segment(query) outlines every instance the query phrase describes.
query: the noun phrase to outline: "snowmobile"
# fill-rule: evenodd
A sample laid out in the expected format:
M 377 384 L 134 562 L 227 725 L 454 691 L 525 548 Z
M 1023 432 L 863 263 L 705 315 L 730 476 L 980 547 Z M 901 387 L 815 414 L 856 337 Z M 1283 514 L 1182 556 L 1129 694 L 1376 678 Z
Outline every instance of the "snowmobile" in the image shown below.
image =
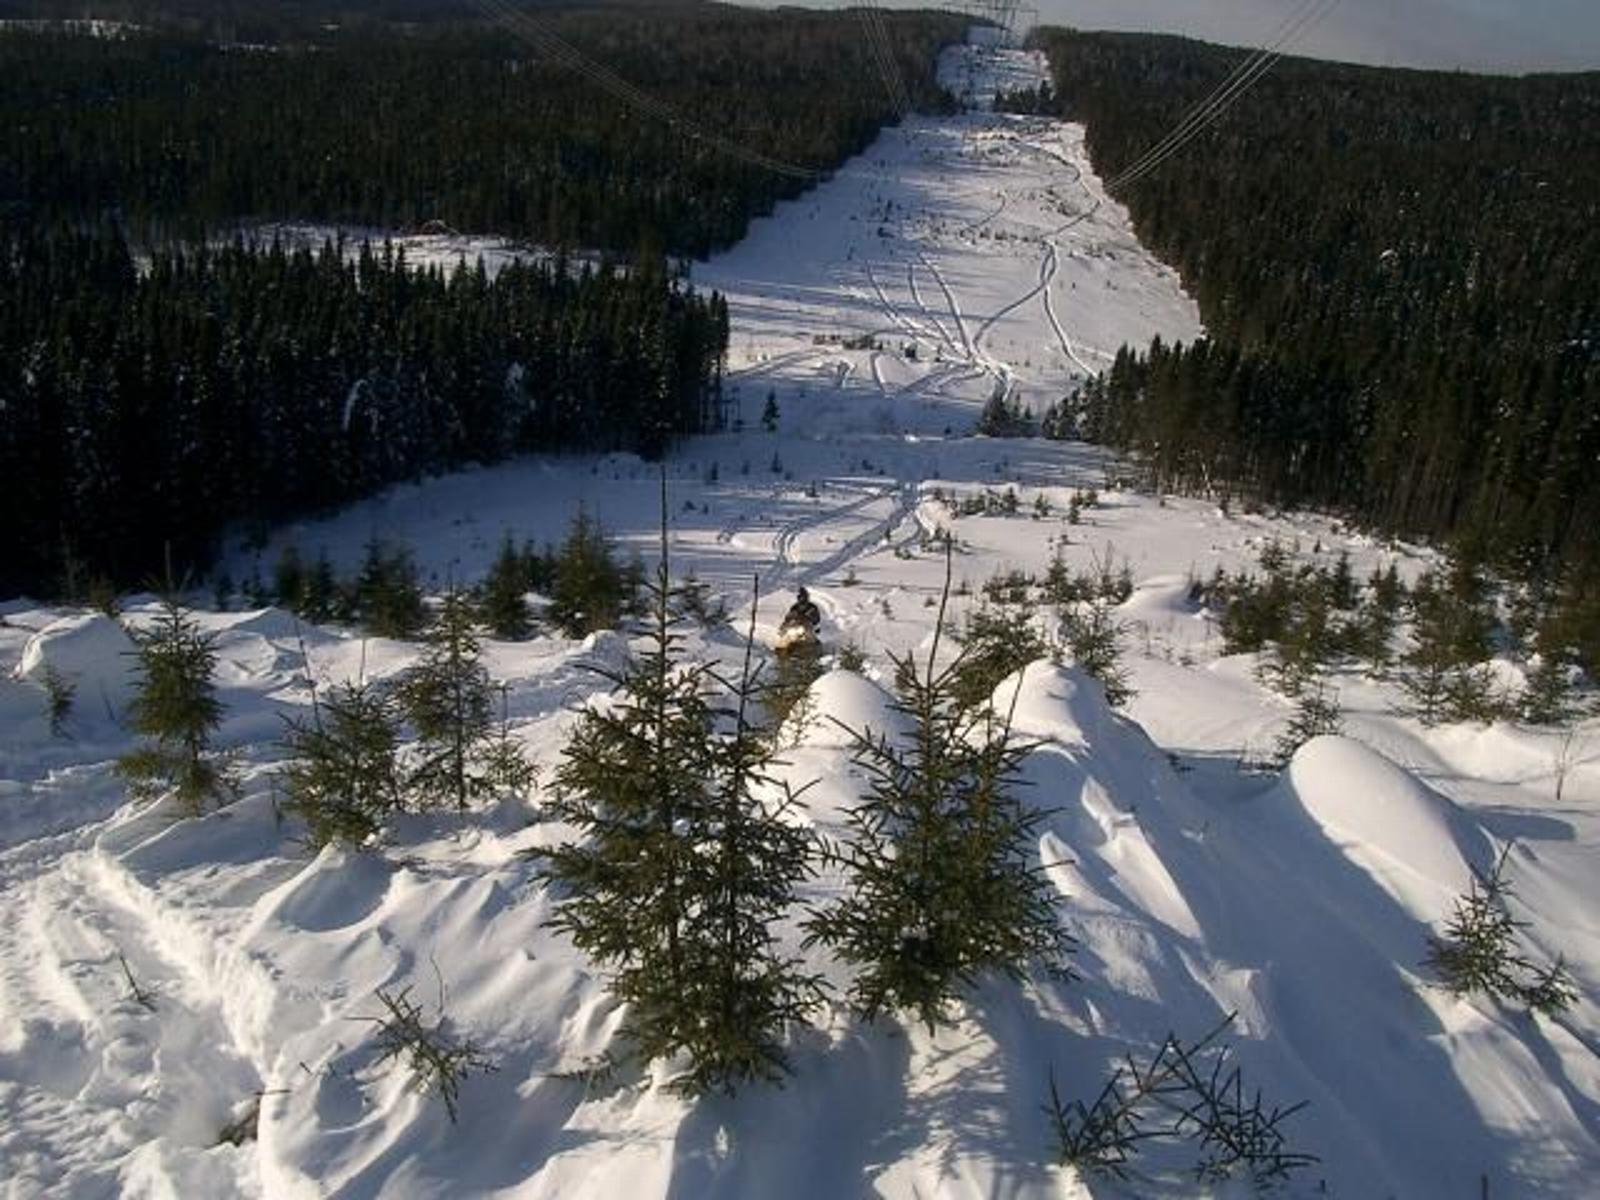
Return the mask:
M 818 654 L 822 650 L 819 632 L 822 614 L 810 599 L 805 588 L 800 588 L 795 602 L 788 611 L 779 627 L 774 649 L 781 655 Z

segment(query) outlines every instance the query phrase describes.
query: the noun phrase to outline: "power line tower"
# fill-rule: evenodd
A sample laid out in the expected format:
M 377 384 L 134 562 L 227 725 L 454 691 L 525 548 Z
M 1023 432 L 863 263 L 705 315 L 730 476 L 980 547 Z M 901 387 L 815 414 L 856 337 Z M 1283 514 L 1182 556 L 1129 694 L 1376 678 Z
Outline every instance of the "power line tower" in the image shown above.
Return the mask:
M 1029 29 L 1037 23 L 1038 11 L 1036 7 L 1023 5 L 1020 0 L 962 0 L 957 6 L 960 11 L 973 19 L 993 26 L 999 31 L 997 37 L 1001 45 L 1010 46 L 1019 45 Z

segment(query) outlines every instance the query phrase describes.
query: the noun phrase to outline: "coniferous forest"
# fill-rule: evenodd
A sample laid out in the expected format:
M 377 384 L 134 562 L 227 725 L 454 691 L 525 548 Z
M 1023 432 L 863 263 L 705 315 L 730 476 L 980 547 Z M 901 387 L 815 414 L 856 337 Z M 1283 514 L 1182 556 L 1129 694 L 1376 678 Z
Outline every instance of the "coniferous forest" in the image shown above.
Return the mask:
M 154 31 L 115 38 L 0 33 L 0 213 L 116 214 L 134 236 L 184 234 L 240 223 L 290 218 L 404 229 L 428 222 L 560 245 L 633 252 L 642 245 L 696 256 L 739 239 L 749 219 L 808 186 L 809 180 L 730 157 L 675 126 L 639 114 L 462 2 L 455 20 L 420 26 L 377 23 L 284 30 L 282 42 L 221 45 L 204 33 Z M 749 150 L 806 170 L 827 171 L 868 144 L 894 112 L 852 15 L 788 10 L 773 13 L 693 5 L 543 13 L 539 23 L 635 87 Z M 932 75 L 938 48 L 963 34 L 958 18 L 930 14 L 884 14 L 903 75 L 919 106 L 944 103 Z
M 1199 304 L 1210 338 L 1192 345 L 1130 349 L 1081 398 L 1075 429 L 1146 457 L 1165 486 L 1264 501 L 1332 507 L 1392 533 L 1448 538 L 1472 556 L 1521 574 L 1597 575 L 1600 561 L 1600 283 L 1600 73 L 1514 78 L 1377 69 L 1292 59 L 1281 61 L 1225 117 L 1157 171 L 1121 190 L 1143 241 L 1179 270 Z M 1051 58 L 1056 107 L 1088 125 L 1088 146 L 1101 177 L 1112 178 L 1162 137 L 1242 60 L 1245 53 L 1171 37 L 1054 32 L 1040 37 Z
M 160 568 L 168 543 L 178 564 L 202 564 L 226 522 L 266 523 L 339 504 L 398 481 L 527 450 L 568 448 L 657 450 L 672 437 L 713 427 L 728 315 L 719 297 L 699 298 L 656 267 L 570 271 L 560 263 L 507 265 L 492 281 L 481 268 L 415 270 L 395 250 L 327 244 L 318 252 L 270 247 L 164 248 L 136 260 L 115 232 L 56 232 L 14 237 L 0 244 L 0 476 L 26 503 L 14 507 L 0 537 L 0 591 L 57 586 L 76 591 L 96 574 L 136 584 Z
M 228 527 L 254 528 L 356 499 L 392 482 L 534 449 L 661 449 L 674 437 L 716 427 L 728 322 L 724 303 L 686 288 L 663 256 L 700 254 L 738 239 L 749 221 L 809 182 L 720 152 L 677 125 L 639 114 L 468 6 L 376 2 L 329 5 L 130 3 L 95 11 L 137 25 L 105 37 L 45 28 L 0 28 L 0 470 L 12 494 L 26 498 L 0 532 L 0 592 L 81 593 L 91 579 L 136 586 L 164 567 L 204 567 Z M 633 85 L 756 153 L 822 173 L 865 146 L 893 113 L 849 14 L 747 11 L 699 5 L 546 12 L 538 20 Z M 419 272 L 385 246 L 328 243 L 317 253 L 262 242 L 255 229 L 285 219 L 403 231 L 427 224 L 517 237 L 554 251 L 537 266 Z M 886 20 L 916 101 L 943 104 L 931 71 L 938 47 L 962 33 L 954 17 L 897 13 Z M 612 254 L 632 265 L 570 268 L 567 247 Z M 42 2 L 0 7 L 6 18 L 82 16 Z

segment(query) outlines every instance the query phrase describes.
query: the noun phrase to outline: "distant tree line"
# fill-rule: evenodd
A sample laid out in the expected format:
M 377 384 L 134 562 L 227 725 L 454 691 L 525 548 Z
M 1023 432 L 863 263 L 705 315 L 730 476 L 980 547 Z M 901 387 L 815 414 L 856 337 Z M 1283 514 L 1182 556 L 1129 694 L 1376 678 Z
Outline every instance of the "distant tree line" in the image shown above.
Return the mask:
M 670 438 L 712 428 L 717 421 L 728 312 L 720 296 L 700 297 L 660 265 L 571 270 L 561 261 L 508 266 L 492 279 L 481 268 L 416 270 L 390 247 L 324 245 L 318 252 L 280 247 L 166 248 L 134 256 L 116 231 L 0 231 L 0 476 L 14 502 L 0 528 L 0 592 L 83 593 L 95 576 L 136 585 L 161 569 L 167 547 L 179 568 L 205 564 L 229 523 L 258 527 L 349 501 L 395 481 L 539 449 L 659 451 Z
M 1335 508 L 1388 531 L 1443 538 L 1516 574 L 1600 574 L 1600 286 L 1600 74 L 1510 78 L 1378 69 L 1286 59 L 1210 130 L 1153 174 L 1120 190 L 1143 241 L 1179 270 L 1200 305 L 1209 336 L 1191 345 L 1127 349 L 1057 425 L 1145 456 L 1167 487 Z M 1168 37 L 1050 32 L 1038 39 L 1051 56 L 1057 110 L 1088 124 L 1088 145 L 1098 172 L 1111 178 L 1165 134 L 1239 62 L 1244 52 Z
M 312 20 L 318 7 L 259 4 L 226 6 L 227 18 L 209 23 L 179 4 L 173 25 L 114 38 L 0 31 L 0 215 L 115 216 L 140 241 L 258 221 L 292 219 L 405 229 L 431 222 L 559 245 L 700 255 L 738 240 L 750 219 L 808 187 L 808 181 L 730 157 L 673 124 L 639 114 L 461 3 L 454 21 L 404 25 L 371 19 L 345 25 Z M 647 94 L 752 151 L 823 173 L 865 148 L 894 113 L 858 22 L 852 14 L 683 5 L 544 12 L 540 23 Z M 938 48 L 962 37 L 962 21 L 946 13 L 883 13 L 898 68 L 916 104 L 932 109 L 952 103 L 933 75 Z M 215 38 L 258 16 L 268 44 L 219 43 Z M 91 6 L 89 11 L 171 17 L 166 5 Z M 368 15 L 439 10 L 440 5 L 350 5 Z

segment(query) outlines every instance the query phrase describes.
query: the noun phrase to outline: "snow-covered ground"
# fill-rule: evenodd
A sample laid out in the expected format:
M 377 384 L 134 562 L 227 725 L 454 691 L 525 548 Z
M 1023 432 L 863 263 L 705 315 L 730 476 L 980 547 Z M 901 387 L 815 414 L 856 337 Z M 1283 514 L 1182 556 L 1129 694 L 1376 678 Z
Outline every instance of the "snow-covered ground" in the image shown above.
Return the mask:
M 1087 167 L 1078 127 L 977 113 L 895 129 L 823 187 L 758 223 L 747 242 L 695 271 L 733 306 L 732 374 L 747 428 L 683 445 L 667 461 L 675 571 L 695 573 L 739 609 L 759 576 L 763 638 L 803 584 L 823 608 L 826 640 L 868 652 L 867 678 L 834 672 L 817 683 L 815 713 L 882 726 L 889 653 L 927 645 L 945 564 L 926 539 L 942 528 L 959 540 L 954 573 L 974 591 L 996 571 L 1126 560 L 1138 586 L 1121 611 L 1136 696 L 1122 715 L 1078 672 L 1040 662 L 1021 675 L 1017 728 L 1041 744 L 1025 764 L 1029 801 L 1047 810 L 1039 848 L 1080 949 L 1077 981 L 984 982 L 950 1030 L 855 1022 L 839 1004 L 794 1037 L 790 1083 L 690 1104 L 647 1075 L 604 1090 L 558 1075 L 604 1049 L 619 1020 L 591 966 L 545 926 L 552 907 L 521 851 L 563 836 L 521 804 L 403 819 L 381 855 L 306 854 L 272 805 L 283 717 L 307 711 L 307 679 L 388 678 L 416 659 L 415 646 L 300 625 L 280 610 L 200 614 L 220 642 L 221 743 L 235 750 L 245 798 L 200 821 L 129 803 L 108 764 L 133 743 L 113 717 L 127 690 L 124 635 L 108 622 L 13 600 L 0 614 L 0 1178 L 8 1197 L 80 1196 L 1129 1197 L 1247 1194 L 1244 1182 L 1198 1185 L 1177 1156 L 1154 1150 L 1126 1183 L 1078 1179 L 1054 1166 L 1044 1104 L 1052 1073 L 1064 1098 L 1092 1101 L 1118 1054 L 1149 1055 L 1168 1032 L 1197 1039 L 1233 1011 L 1237 1061 L 1270 1103 L 1310 1102 L 1288 1125 L 1292 1147 L 1321 1156 L 1289 1193 L 1357 1198 L 1584 1197 L 1600 1177 L 1600 727 L 1581 733 L 1556 804 L 1560 736 L 1513 726 L 1424 728 L 1392 714 L 1394 688 L 1341 675 L 1348 736 L 1308 744 L 1283 775 L 1248 774 L 1237 763 L 1272 742 L 1291 709 L 1254 680 L 1252 657 L 1224 657 L 1212 622 L 1189 601 L 1186 577 L 1248 566 L 1274 537 L 1325 563 L 1346 549 L 1359 576 L 1391 560 L 1415 574 L 1427 553 L 1374 542 L 1320 516 L 1251 514 L 1131 491 L 1116 460 L 1081 445 L 967 436 L 997 381 L 1040 405 L 1128 341 L 1194 336 L 1198 316 L 1171 273 L 1145 255 Z M 504 536 L 556 541 L 581 502 L 624 542 L 650 557 L 658 521 L 658 468 L 620 456 L 528 460 L 408 486 L 232 555 L 233 578 L 269 571 L 286 543 L 352 570 L 370 535 L 404 538 L 434 581 L 477 578 Z M 1567 954 L 1583 997 L 1559 1020 L 1449 997 L 1420 964 L 1469 873 L 1514 839 L 1510 863 L 1533 948 Z M 489 643 L 514 730 L 549 778 L 577 706 L 603 685 L 589 668 L 621 661 L 623 641 Z M 500 1065 L 464 1083 L 460 1124 L 374 1059 L 375 990 L 406 987 Z M 791 731 L 787 768 L 818 831 L 836 835 L 859 782 L 837 728 L 820 720 Z M 963 49 L 944 65 L 977 96 L 1042 69 L 1026 54 Z M 51 737 L 39 675 L 48 662 L 78 682 L 67 738 Z M 937 497 L 1017 489 L 1019 515 L 958 517 Z M 256 1141 L 214 1144 L 259 1095 Z M 692 652 L 734 657 L 738 638 L 726 631 L 692 636 Z M 1077 488 L 1100 492 L 1075 526 L 1063 518 Z M 769 391 L 781 410 L 777 432 L 756 427 Z M 839 984 L 841 973 L 815 949 L 806 958 Z

